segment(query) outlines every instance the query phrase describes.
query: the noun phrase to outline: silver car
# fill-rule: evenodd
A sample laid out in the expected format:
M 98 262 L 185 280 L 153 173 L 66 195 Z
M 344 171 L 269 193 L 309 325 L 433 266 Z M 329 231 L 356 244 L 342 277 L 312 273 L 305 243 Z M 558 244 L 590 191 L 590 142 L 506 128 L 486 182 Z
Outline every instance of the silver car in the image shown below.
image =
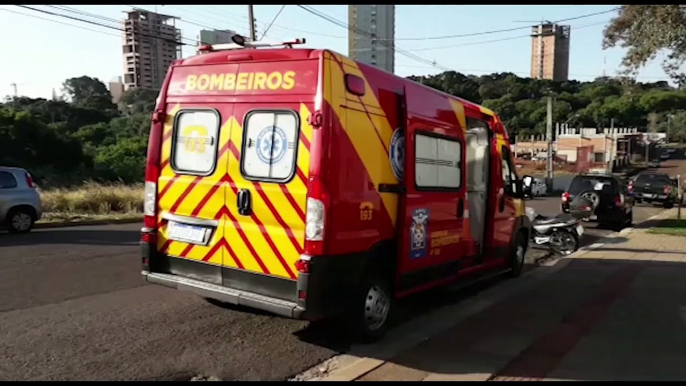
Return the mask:
M 40 197 L 30 173 L 21 168 L 5 167 L 0 166 L 0 225 L 6 228 L 12 233 L 24 233 L 28 232 L 33 228 L 34 224 L 42 216 L 42 210 Z

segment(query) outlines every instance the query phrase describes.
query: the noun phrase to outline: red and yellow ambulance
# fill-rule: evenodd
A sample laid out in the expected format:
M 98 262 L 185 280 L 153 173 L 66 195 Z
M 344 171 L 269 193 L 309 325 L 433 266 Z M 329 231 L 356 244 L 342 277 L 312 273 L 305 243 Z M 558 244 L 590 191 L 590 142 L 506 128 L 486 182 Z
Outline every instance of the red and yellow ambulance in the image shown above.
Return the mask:
M 374 339 L 383 335 L 394 299 L 457 280 L 473 280 L 502 271 L 520 275 L 531 228 L 523 209 L 522 190 L 528 188 L 517 178 L 506 130 L 496 114 L 480 106 L 358 62 L 329 50 L 291 48 L 297 41 L 273 48 L 207 46 L 200 55 L 174 62 L 167 73 L 154 113 L 148 148 L 145 190 L 145 224 L 141 236 L 143 275 L 146 281 L 196 293 L 204 297 L 264 310 L 288 317 L 315 320 L 344 314 L 364 337 Z

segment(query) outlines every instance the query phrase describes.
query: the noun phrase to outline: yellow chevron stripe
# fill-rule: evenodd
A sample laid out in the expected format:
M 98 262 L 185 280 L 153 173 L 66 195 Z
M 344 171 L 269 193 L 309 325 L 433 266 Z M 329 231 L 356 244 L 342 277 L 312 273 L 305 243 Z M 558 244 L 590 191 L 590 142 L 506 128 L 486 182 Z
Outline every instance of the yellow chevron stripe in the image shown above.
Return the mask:
M 284 259 L 291 257 L 295 262 L 299 255 L 289 240 L 284 229 L 279 224 L 251 182 L 244 179 L 240 171 L 240 161 L 232 153 L 229 163 L 229 175 L 239 189 L 250 190 L 253 201 L 253 211 L 258 220 L 262 223 L 274 244 Z M 250 217 L 238 215 L 236 205 L 227 205 L 229 209 L 238 220 L 248 239 L 271 274 L 284 277 L 290 277 L 267 241 L 267 236 L 263 235 L 258 225 Z M 243 129 L 233 116 L 231 122 L 231 141 L 238 150 L 242 148 Z M 271 189 L 263 187 L 270 184 L 260 184 L 278 211 L 279 209 L 272 199 Z M 230 187 L 227 192 L 228 202 L 236 202 L 236 197 Z M 271 184 L 275 189 L 279 187 Z
M 311 144 L 312 138 L 313 127 L 308 123 L 308 119 L 311 113 L 303 103 L 301 102 L 299 112 L 301 124 L 301 130 Z
M 461 102 L 458 101 L 453 99 L 449 99 L 451 105 L 460 125 L 462 128 L 463 132 L 466 132 L 467 126 L 466 121 L 466 117 L 465 113 L 464 106 Z
M 497 116 L 496 115 L 493 111 L 485 107 L 481 106 L 479 106 L 480 111 L 484 114 L 489 115 L 493 117 Z
M 369 117 L 366 112 L 346 108 L 341 106 L 340 95 L 345 95 L 344 74 L 336 60 L 328 54 L 326 66 L 330 75 L 324 79 L 328 91 L 323 94 L 336 114 L 374 184 L 375 188 L 381 183 L 387 183 L 394 184 L 398 182 L 392 171 L 386 150 L 393 132 L 386 117 L 373 114 Z M 393 194 L 379 193 L 393 226 L 396 224 L 398 197 Z M 376 108 L 380 108 L 379 104 L 366 79 L 356 66 L 347 65 L 346 70 L 364 79 L 366 86 L 370 92 L 366 92 L 363 102 Z M 380 134 L 382 141 L 380 141 L 375 133 L 375 126 Z M 340 60 L 352 61 L 339 56 Z

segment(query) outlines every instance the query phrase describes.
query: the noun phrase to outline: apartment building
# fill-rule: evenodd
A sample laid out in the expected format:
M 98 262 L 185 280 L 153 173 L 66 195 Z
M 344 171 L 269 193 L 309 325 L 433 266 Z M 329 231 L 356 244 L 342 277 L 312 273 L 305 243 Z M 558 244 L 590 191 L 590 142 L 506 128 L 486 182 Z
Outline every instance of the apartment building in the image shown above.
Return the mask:
M 176 17 L 135 9 L 127 13 L 127 18 L 124 22 L 123 47 L 124 84 L 126 90 L 138 87 L 156 89 L 160 89 L 168 68 L 174 60 L 181 58 L 181 31 L 174 26 Z
M 543 23 L 539 25 L 532 27 L 531 42 L 532 49 L 531 62 L 531 78 L 564 81 L 568 80 L 569 72 L 570 30 L 570 26 L 551 23 Z
M 349 31 L 349 56 L 363 63 L 378 67 L 390 73 L 394 73 L 394 61 L 395 5 L 349 5 L 349 18 L 348 25 L 360 33 Z

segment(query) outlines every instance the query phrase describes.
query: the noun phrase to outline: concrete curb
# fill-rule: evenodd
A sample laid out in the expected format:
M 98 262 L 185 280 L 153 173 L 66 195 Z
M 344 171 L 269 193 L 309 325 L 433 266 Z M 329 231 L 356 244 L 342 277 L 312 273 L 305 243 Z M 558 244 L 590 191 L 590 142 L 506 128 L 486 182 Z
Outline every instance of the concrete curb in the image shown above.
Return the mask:
M 104 225 L 123 224 L 138 223 L 143 221 L 143 217 L 139 218 L 116 219 L 108 220 L 87 220 L 75 222 L 67 221 L 63 222 L 59 222 L 41 223 L 39 222 L 34 225 L 34 229 L 47 229 L 67 227 L 71 227 L 93 225 Z
M 610 239 L 626 236 L 632 232 L 635 228 L 626 228 L 619 232 L 614 232 L 600 239 L 595 243 L 581 248 L 569 256 L 542 262 L 538 268 L 524 273 L 519 280 L 506 282 L 490 288 L 472 298 L 441 308 L 427 315 L 414 319 L 390 332 L 384 340 L 376 344 L 363 346 L 353 346 L 349 353 L 336 356 L 329 359 L 326 373 L 319 376 L 307 376 L 316 373 L 321 364 L 313 367 L 298 375 L 294 379 L 310 381 L 353 381 L 367 374 L 383 365 L 386 361 L 426 340 L 466 318 L 492 306 L 497 302 L 523 291 L 531 286 L 564 268 L 574 259 L 603 246 Z M 664 211 L 644 221 L 654 220 L 666 215 Z M 337 364 L 331 367 L 332 362 Z

